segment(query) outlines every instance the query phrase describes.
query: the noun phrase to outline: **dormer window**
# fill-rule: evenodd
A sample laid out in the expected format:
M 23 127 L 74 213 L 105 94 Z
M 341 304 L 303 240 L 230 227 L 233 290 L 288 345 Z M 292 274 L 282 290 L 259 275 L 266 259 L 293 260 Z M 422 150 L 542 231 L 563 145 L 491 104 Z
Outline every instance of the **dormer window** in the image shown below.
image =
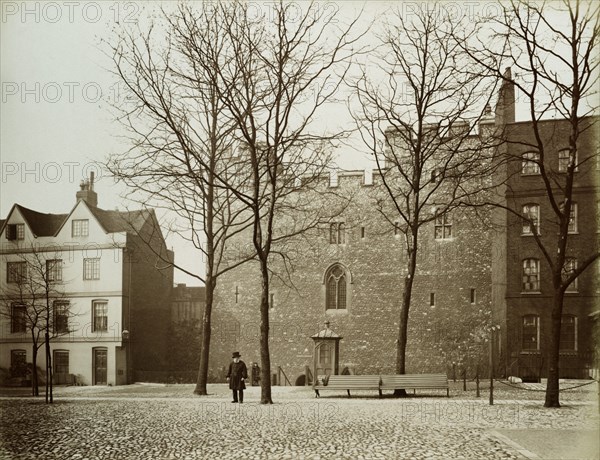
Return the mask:
M 72 221 L 72 237 L 85 237 L 89 235 L 89 219 L 76 219 Z
M 25 225 L 22 223 L 18 224 L 11 224 L 7 225 L 6 238 L 8 240 L 24 240 L 25 229 Z

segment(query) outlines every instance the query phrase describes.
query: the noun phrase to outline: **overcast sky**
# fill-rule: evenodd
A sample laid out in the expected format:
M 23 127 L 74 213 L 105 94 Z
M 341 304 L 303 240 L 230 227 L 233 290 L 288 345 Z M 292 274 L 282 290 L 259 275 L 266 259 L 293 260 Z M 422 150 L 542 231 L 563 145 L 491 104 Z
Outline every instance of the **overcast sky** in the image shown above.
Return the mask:
M 5 218 L 14 203 L 45 213 L 67 213 L 73 208 L 80 181 L 95 171 L 99 207 L 106 209 L 134 209 L 140 207 L 122 197 L 128 192 L 106 175 L 100 166 L 109 154 L 126 151 L 128 144 L 121 138 L 122 128 L 114 119 L 111 102 L 123 100 L 123 93 L 110 72 L 110 60 L 103 54 L 101 40 L 109 37 L 116 22 L 121 24 L 146 18 L 156 7 L 145 2 L 78 1 L 37 2 L 1 1 L 0 43 L 2 98 L 0 117 L 0 218 Z M 196 260 L 189 256 L 193 250 L 174 238 L 169 238 L 168 245 L 174 248 L 178 260 L 183 261 L 183 254 L 187 255 L 186 266 L 193 266 Z M 360 4 L 324 2 L 321 6 L 331 13 L 338 10 L 353 10 Z M 342 163 L 343 167 L 363 167 L 366 163 L 354 159 Z M 199 284 L 176 272 L 175 280 Z M 256 2 L 257 13 L 264 3 Z
M 114 119 L 111 104 L 120 102 L 124 95 L 110 72 L 110 61 L 102 52 L 101 40 L 110 37 L 115 24 L 134 22 L 155 10 L 157 2 L 76 1 L 37 2 L 1 1 L 0 43 L 2 98 L 0 117 L 0 218 L 5 218 L 14 202 L 44 213 L 67 213 L 73 208 L 80 181 L 95 172 L 99 207 L 106 209 L 135 209 L 140 207 L 123 197 L 128 192 L 105 174 L 100 165 L 108 155 L 125 151 L 129 147 L 120 136 L 122 128 Z M 346 148 L 339 151 L 341 167 L 348 169 L 372 168 L 372 164 Z M 328 13 L 338 12 L 348 18 L 363 4 L 359 2 L 319 2 L 320 7 Z M 197 263 L 191 248 L 170 237 L 167 244 L 174 248 L 177 260 L 190 268 Z M 384 10 L 391 4 L 402 7 L 416 2 L 369 2 L 365 20 L 382 17 Z M 465 8 L 459 13 L 470 14 L 476 3 L 481 8 L 498 8 L 494 2 L 451 2 L 455 9 Z M 259 14 L 268 2 L 250 2 Z M 176 272 L 174 280 L 199 284 Z

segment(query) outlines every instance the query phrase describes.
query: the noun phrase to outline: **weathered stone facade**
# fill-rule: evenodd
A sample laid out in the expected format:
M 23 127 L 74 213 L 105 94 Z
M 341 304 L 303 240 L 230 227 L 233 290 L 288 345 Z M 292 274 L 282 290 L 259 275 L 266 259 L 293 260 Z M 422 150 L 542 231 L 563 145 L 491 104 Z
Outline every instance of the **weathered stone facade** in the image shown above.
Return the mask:
M 381 216 L 375 205 L 374 194 L 383 191 L 376 174 L 372 185 L 364 185 L 363 172 L 338 173 L 336 186 L 327 190 L 350 200 L 349 204 L 340 215 L 324 222 L 319 228 L 286 243 L 283 250 L 289 258 L 289 280 L 284 265 L 275 257 L 275 274 L 272 278 L 270 320 L 270 349 L 273 374 L 278 374 L 279 365 L 292 385 L 305 373 L 305 366 L 313 366 L 313 342 L 310 337 L 322 329 L 324 321 L 329 321 L 333 330 L 344 338 L 340 342 L 340 370 L 363 374 L 394 372 L 399 319 L 406 259 L 402 234 Z M 420 253 L 409 322 L 407 357 L 407 372 L 446 372 L 454 364 L 468 367 L 469 376 L 473 378 L 476 365 L 485 366 L 487 345 L 482 339 L 491 319 L 490 276 L 492 266 L 488 224 L 470 210 L 457 210 L 450 213 L 452 238 L 434 239 L 434 222 L 422 227 Z M 227 364 L 231 351 L 239 349 L 246 363 L 259 361 L 259 308 L 261 288 L 258 264 L 247 263 L 219 278 L 213 320 L 211 366 L 213 370 Z M 326 272 L 336 263 L 346 271 L 346 308 L 328 309 L 326 303 Z M 331 243 L 330 235 L 331 223 L 344 222 L 343 243 Z M 229 252 L 244 250 L 232 244 Z M 336 208 L 336 196 L 331 196 L 332 208 Z

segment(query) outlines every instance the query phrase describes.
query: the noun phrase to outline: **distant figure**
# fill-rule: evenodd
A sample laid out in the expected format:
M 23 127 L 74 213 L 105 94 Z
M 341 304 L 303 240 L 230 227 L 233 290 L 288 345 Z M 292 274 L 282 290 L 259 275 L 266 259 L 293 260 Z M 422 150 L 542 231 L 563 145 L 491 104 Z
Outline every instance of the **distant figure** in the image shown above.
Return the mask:
M 236 351 L 232 354 L 233 362 L 229 364 L 229 369 L 227 375 L 227 380 L 229 383 L 229 387 L 233 392 L 233 399 L 232 403 L 243 403 L 243 390 L 246 388 L 245 383 L 245 379 L 248 378 L 247 368 L 244 362 L 240 360 L 240 353 Z M 239 392 L 239 398 L 237 397 Z
M 252 368 L 252 376 L 251 374 L 252 380 L 252 386 L 257 386 L 259 385 L 260 375 L 260 369 L 258 365 L 258 363 L 253 363 Z

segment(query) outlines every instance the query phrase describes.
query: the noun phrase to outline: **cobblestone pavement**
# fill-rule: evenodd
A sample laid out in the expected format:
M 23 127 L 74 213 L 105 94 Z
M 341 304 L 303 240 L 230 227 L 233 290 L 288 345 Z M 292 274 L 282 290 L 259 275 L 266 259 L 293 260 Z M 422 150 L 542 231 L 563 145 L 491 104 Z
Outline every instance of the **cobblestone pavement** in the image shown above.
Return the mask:
M 360 459 L 508 459 L 525 458 L 518 448 L 493 435 L 498 430 L 559 429 L 571 430 L 598 429 L 598 407 L 588 396 L 573 398 L 560 409 L 543 409 L 538 401 L 519 399 L 497 401 L 494 406 L 489 406 L 485 397 L 474 399 L 420 396 L 406 399 L 377 398 L 371 393 L 358 394 L 350 399 L 335 395 L 315 399 L 310 389 L 299 387 L 273 387 L 274 405 L 259 405 L 260 391 L 257 386 L 247 390 L 244 404 L 231 404 L 226 385 L 210 385 L 208 397 L 193 396 L 191 385 L 149 386 L 132 385 L 127 387 L 73 387 L 56 389 L 54 405 L 46 405 L 41 398 L 0 397 L 2 443 L 0 453 L 2 459 L 252 459 L 335 459 L 339 458 Z

